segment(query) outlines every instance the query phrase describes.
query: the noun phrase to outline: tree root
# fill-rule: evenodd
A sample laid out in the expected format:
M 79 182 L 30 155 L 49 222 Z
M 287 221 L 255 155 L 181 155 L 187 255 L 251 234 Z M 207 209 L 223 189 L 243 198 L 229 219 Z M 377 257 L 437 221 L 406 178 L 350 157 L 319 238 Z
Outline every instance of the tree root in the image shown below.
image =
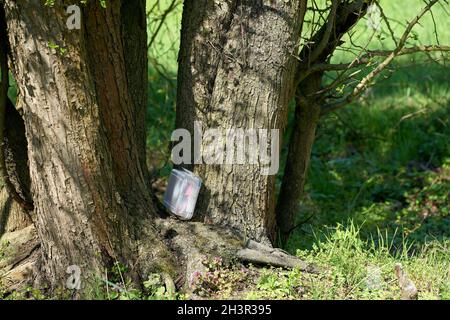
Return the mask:
M 6 233 L 0 238 L 0 255 L 4 255 L 0 261 L 0 288 L 8 292 L 19 291 L 33 285 L 38 283 L 41 279 L 38 279 L 36 270 L 39 263 L 40 253 L 39 249 L 40 247 L 37 235 L 33 225 L 13 232 Z
M 319 273 L 318 269 L 313 265 L 307 263 L 291 255 L 283 250 L 270 247 L 256 242 L 252 240 L 249 240 L 245 248 L 238 250 L 236 255 L 241 261 L 248 262 L 258 264 L 264 264 L 273 266 L 277 267 L 292 268 L 298 268 L 302 271 L 310 273 Z
M 184 281 L 183 288 L 188 289 L 192 286 L 196 274 L 205 272 L 206 268 L 202 263 L 205 257 L 220 257 L 229 261 L 238 260 L 245 263 L 249 263 L 261 265 L 269 265 L 277 267 L 290 268 L 298 268 L 304 272 L 313 273 L 319 273 L 319 270 L 313 265 L 305 262 L 295 257 L 280 249 L 273 248 L 263 244 L 244 238 L 228 229 L 196 222 L 188 222 L 177 220 L 173 218 L 157 220 L 157 224 L 168 247 L 172 248 L 174 254 L 178 257 L 180 273 Z
M 301 260 L 280 249 L 273 248 L 263 244 L 242 237 L 228 229 L 196 222 L 181 221 L 174 218 L 155 219 L 151 229 L 156 228 L 159 232 L 159 236 L 155 236 L 154 232 L 148 232 L 149 236 L 139 240 L 138 265 L 136 271 L 140 274 L 140 278 L 144 281 L 156 273 L 160 275 L 167 293 L 174 294 L 177 289 L 189 293 L 193 287 L 196 275 L 207 271 L 204 264 L 205 258 L 209 259 L 218 257 L 231 264 L 237 261 L 259 265 L 268 265 L 286 268 L 298 268 L 304 272 L 315 273 L 319 272 L 316 267 Z M 40 256 L 39 244 L 34 227 L 30 226 L 16 233 L 26 232 L 29 236 L 25 247 L 22 243 L 24 237 L 14 237 L 15 241 L 10 241 L 13 246 L 12 250 L 14 259 L 0 267 L 0 273 L 19 276 L 9 277 L 7 283 L 2 283 L 10 289 L 18 289 L 25 281 L 29 286 L 40 273 L 37 260 Z

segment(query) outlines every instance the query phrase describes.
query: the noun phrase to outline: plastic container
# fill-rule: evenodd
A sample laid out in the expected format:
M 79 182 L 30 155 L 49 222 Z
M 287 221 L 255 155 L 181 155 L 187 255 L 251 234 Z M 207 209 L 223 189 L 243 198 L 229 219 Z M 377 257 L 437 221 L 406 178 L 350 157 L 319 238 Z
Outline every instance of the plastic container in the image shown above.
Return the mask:
M 193 173 L 185 169 L 177 170 L 179 169 L 173 169 L 169 179 L 163 202 L 165 206 L 170 212 L 184 220 L 190 220 L 193 216 L 198 196 L 202 183 L 201 179 Z

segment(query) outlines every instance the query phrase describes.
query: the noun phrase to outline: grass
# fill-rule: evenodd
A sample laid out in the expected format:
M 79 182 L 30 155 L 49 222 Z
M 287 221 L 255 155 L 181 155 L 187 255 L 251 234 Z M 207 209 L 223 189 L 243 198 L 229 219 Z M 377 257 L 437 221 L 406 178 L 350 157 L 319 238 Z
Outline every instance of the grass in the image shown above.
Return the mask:
M 302 273 L 297 270 L 287 272 L 282 270 L 272 269 L 258 279 L 257 290 L 248 294 L 248 298 L 303 299 L 400 299 L 400 294 L 394 270 L 395 263 L 401 263 L 413 282 L 417 285 L 419 292 L 419 299 L 449 299 L 449 280 L 450 272 L 448 262 L 448 251 L 442 243 L 431 243 L 422 248 L 420 252 L 410 253 L 406 250 L 397 251 L 394 255 L 395 243 L 385 235 L 379 234 L 377 240 L 363 241 L 360 236 L 361 229 L 351 223 L 346 226 L 338 225 L 332 230 L 328 231 L 322 239 L 317 241 L 310 250 L 298 250 L 297 255 L 304 260 L 314 262 L 323 268 L 324 272 L 319 276 Z
M 450 246 L 450 198 L 450 107 L 449 76 L 447 67 L 428 61 L 426 56 L 418 54 L 398 60 L 377 79 L 377 85 L 359 101 L 323 120 L 318 130 L 307 186 L 307 195 L 297 216 L 300 222 L 313 213 L 313 218 L 296 231 L 287 245 L 287 250 L 326 268 L 328 272 L 318 279 L 295 270 L 290 272 L 269 268 L 257 276 L 246 280 L 250 290 L 241 298 L 399 299 L 399 291 L 395 280 L 394 263 L 401 262 L 419 290 L 420 299 L 450 299 Z M 150 70 L 151 94 L 149 105 L 153 118 L 149 125 L 159 127 L 150 131 L 149 146 L 155 150 L 164 150 L 158 157 L 168 159 L 168 153 L 165 149 L 173 126 L 176 86 L 176 58 L 163 60 L 170 79 L 163 80 L 155 67 Z M 450 32 L 444 23 L 437 23 L 435 32 L 433 19 L 438 22 L 448 20 L 444 9 L 438 5 L 432 16 L 428 14 L 414 30 L 414 35 L 407 45 L 450 43 Z M 391 27 L 398 32 L 404 28 L 405 23 L 418 13 L 423 4 L 421 0 L 399 1 L 381 0 L 385 13 L 395 19 Z M 371 36 L 363 19 L 354 30 L 355 45 L 365 45 Z M 162 52 L 169 48 L 176 54 L 178 37 L 167 38 L 163 33 L 158 39 L 155 51 Z M 392 49 L 385 24 L 382 33 L 375 38 L 370 48 Z M 178 33 L 181 9 L 168 22 L 166 33 L 173 35 Z M 348 52 L 340 51 L 333 58 L 333 62 L 341 62 L 353 57 Z M 376 275 L 377 285 L 369 285 L 372 270 Z M 161 1 L 160 13 L 170 1 Z M 231 295 L 224 290 L 211 295 Z M 160 175 L 165 176 L 168 172 L 167 168 Z M 238 278 L 234 280 L 238 284 L 242 279 Z

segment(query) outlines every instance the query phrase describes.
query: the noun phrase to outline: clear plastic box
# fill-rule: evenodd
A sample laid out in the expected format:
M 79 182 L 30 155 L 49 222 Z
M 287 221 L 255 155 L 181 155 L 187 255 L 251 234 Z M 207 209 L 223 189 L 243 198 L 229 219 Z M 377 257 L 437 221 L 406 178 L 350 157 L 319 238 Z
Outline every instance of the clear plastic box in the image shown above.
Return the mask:
M 203 181 L 193 173 L 185 169 L 173 169 L 169 179 L 163 202 L 165 206 L 170 212 L 184 220 L 188 220 L 192 219 L 197 201 L 199 192 Z

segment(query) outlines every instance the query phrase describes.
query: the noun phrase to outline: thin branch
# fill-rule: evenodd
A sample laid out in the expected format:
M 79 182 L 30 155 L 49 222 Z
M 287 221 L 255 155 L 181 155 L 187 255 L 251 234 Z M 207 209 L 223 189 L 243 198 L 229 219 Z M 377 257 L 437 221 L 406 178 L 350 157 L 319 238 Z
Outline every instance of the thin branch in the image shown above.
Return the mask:
M 439 0 L 431 0 L 421 11 L 408 25 L 402 36 L 396 49 L 387 55 L 386 59 L 382 62 L 356 85 L 356 86 L 350 94 L 342 100 L 335 103 L 326 105 L 323 107 L 322 114 L 323 115 L 336 110 L 350 103 L 355 99 L 361 95 L 370 85 L 374 78 L 382 72 L 403 50 L 412 30 L 414 27 L 426 13 L 430 11 L 431 9 Z
M 358 0 L 338 6 L 333 23 L 334 24 L 328 23 L 320 28 L 309 41 L 313 43 L 311 46 L 305 46 L 299 55 L 300 62 L 298 65 L 296 75 L 295 85 L 297 86 L 310 75 L 309 71 L 309 67 L 320 60 L 320 62 L 325 62 L 330 55 L 335 51 L 341 40 L 342 36 L 349 32 L 349 31 L 364 15 L 369 4 L 364 0 Z M 323 39 L 327 39 L 327 43 L 323 50 L 321 50 L 319 55 L 315 60 L 311 59 L 317 54 L 313 54 L 310 52 L 320 52 L 316 48 L 321 44 Z M 327 31 L 330 25 L 334 28 L 329 32 Z M 328 20 L 329 23 L 331 16 Z
M 338 77 L 326 88 L 320 91 L 322 92 L 326 92 L 334 88 L 339 84 L 344 82 L 348 80 L 344 78 L 344 76 L 349 69 L 350 71 L 355 63 L 356 65 L 361 57 L 361 53 L 358 53 L 358 54 L 354 59 L 349 65 L 347 69 L 345 71 L 338 75 Z M 366 52 L 368 47 L 372 41 L 373 38 L 375 34 L 375 32 L 373 32 L 371 36 L 366 45 L 362 48 L 361 52 Z M 359 73 L 359 71 L 349 76 L 351 77 L 357 73 Z
M 164 12 L 161 17 L 161 20 L 152 37 L 148 45 L 148 48 L 151 48 L 152 45 L 156 39 L 159 32 L 164 24 L 167 17 L 173 10 L 178 4 L 178 0 L 172 0 L 171 4 L 169 6 Z
M 441 45 L 437 29 L 437 24 L 432 10 L 430 10 L 430 12 L 434 28 L 434 32 L 437 45 Z M 441 53 L 442 57 L 444 57 L 443 54 L 444 53 Z M 444 61 L 444 66 L 445 64 L 445 59 Z
M 340 3 L 340 0 L 333 0 L 332 3 L 330 14 L 329 14 L 325 32 L 323 37 L 320 41 L 316 48 L 311 52 L 309 59 L 310 62 L 313 62 L 317 60 L 317 59 L 327 47 L 332 33 L 335 26 L 337 10 Z
M 397 45 L 398 47 L 397 39 L 395 38 L 395 34 L 392 28 L 389 20 L 387 16 L 386 16 L 382 7 L 379 3 L 379 0 L 377 0 L 376 3 L 380 11 L 381 16 L 387 27 L 390 33 L 392 39 L 396 47 Z
M 328 63 L 316 64 L 310 67 L 311 73 L 321 71 L 335 71 L 346 70 L 370 63 L 374 57 L 386 57 L 392 54 L 394 52 L 391 50 L 370 50 L 355 63 L 327 64 Z M 442 45 L 426 45 L 422 46 L 416 46 L 412 47 L 404 48 L 397 54 L 397 58 L 399 56 L 422 52 L 446 52 L 450 51 L 450 46 Z

